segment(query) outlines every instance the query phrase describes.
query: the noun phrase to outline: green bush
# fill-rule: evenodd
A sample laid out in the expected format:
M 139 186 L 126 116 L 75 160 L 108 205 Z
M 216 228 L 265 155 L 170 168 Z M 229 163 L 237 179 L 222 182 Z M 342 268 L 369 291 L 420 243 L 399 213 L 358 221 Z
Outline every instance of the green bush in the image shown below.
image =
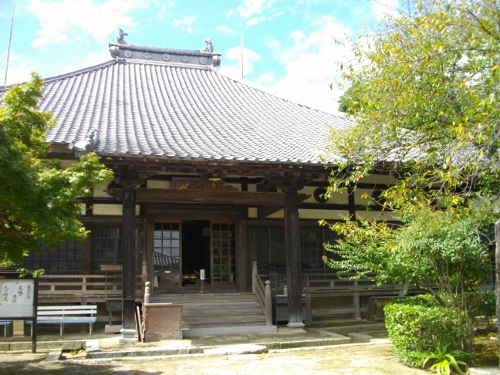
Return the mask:
M 438 305 L 430 295 L 420 295 L 409 298 L 391 301 L 386 304 L 384 309 L 386 326 L 389 336 L 393 343 L 395 353 L 400 361 L 412 367 L 423 367 L 426 357 L 437 351 L 438 347 L 446 346 L 450 350 L 467 350 L 467 344 L 472 336 L 467 324 L 464 324 L 465 318 L 462 312 L 456 309 L 446 308 Z
M 491 322 L 496 316 L 496 295 L 494 291 L 490 290 L 486 290 L 476 293 L 476 297 L 477 301 L 476 303 L 477 307 L 470 312 L 477 318 L 481 318 L 484 319 L 486 323 L 491 324 Z

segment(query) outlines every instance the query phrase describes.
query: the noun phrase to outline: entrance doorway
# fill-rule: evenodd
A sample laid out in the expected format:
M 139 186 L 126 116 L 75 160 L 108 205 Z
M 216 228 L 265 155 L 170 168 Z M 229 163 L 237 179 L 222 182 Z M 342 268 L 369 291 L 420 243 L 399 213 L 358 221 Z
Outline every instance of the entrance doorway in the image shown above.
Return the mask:
M 184 220 L 182 223 L 182 286 L 195 285 L 199 277 L 199 273 L 201 269 L 205 269 L 205 281 L 209 283 L 211 278 L 210 249 L 210 221 L 192 220 Z

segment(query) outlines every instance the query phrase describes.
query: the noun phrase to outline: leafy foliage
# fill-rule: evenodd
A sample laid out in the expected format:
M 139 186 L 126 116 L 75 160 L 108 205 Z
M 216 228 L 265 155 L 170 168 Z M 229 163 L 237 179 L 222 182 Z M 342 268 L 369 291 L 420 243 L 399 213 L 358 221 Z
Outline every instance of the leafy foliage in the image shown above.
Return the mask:
M 347 221 L 331 225 L 323 222 L 345 238 L 325 247 L 340 257 L 323 258 L 328 265 L 344 273 L 357 272 L 353 277 L 372 277 L 378 284 L 402 282 L 426 291 L 443 310 L 442 317 L 436 316 L 436 322 L 446 317 L 447 311 L 461 313 L 455 324 L 463 325 L 465 334 L 460 340 L 464 350 L 472 337 L 473 318 L 480 309 L 479 286 L 485 281 L 489 266 L 487 247 L 481 242 L 480 233 L 500 217 L 499 195 L 500 189 L 500 108 L 497 104 L 500 84 L 500 2 L 496 0 L 411 0 L 401 9 L 385 18 L 376 30 L 366 35 L 358 42 L 347 40 L 355 57 L 339 64 L 343 78 L 338 84 L 346 91 L 340 102 L 341 108 L 354 120 L 351 128 L 341 131 L 330 129 L 331 142 L 325 154 L 325 160 L 340 160 L 331 170 L 329 192 L 352 189 L 370 173 L 379 172 L 393 176 L 394 183 L 382 193 L 382 208 L 395 210 L 401 218 L 402 226 L 372 221 Z M 432 335 L 434 329 L 428 320 L 413 332 L 411 318 L 405 318 L 397 323 L 415 334 Z M 431 347 L 417 345 L 411 349 L 420 354 Z
M 481 224 L 481 219 L 469 214 L 467 210 L 453 212 L 422 208 L 418 213 L 405 217 L 402 226 L 392 227 L 386 222 L 368 221 L 348 221 L 333 224 L 329 227 L 344 237 L 333 244 L 325 244 L 325 248 L 339 257 L 323 258 L 327 265 L 344 274 L 355 272 L 354 278 L 371 278 L 378 284 L 403 282 L 406 287 L 412 286 L 431 294 L 441 306 L 468 309 L 468 304 L 473 302 L 472 294 L 479 292 L 479 286 L 487 281 L 487 273 L 490 268 L 488 249 L 481 241 L 478 230 Z
M 450 375 L 450 369 L 453 368 L 458 374 L 462 375 L 467 373 L 468 367 L 466 362 L 459 360 L 459 358 L 467 357 L 469 353 L 459 350 L 454 350 L 448 351 L 448 345 L 443 345 L 445 346 L 438 345 L 436 351 L 427 357 L 424 362 L 424 366 L 430 361 L 434 363 L 428 368 L 433 371 L 441 375 Z M 462 368 L 462 366 L 465 370 L 465 373 Z
M 356 183 L 375 168 L 395 175 L 400 182 L 385 193 L 395 208 L 411 199 L 424 203 L 458 204 L 477 194 L 484 196 L 496 195 L 500 189 L 500 126 L 500 109 L 497 105 L 500 79 L 500 3 L 496 0 L 418 0 L 409 2 L 408 8 L 386 18 L 375 32 L 367 35 L 359 42 L 348 41 L 354 53 L 354 59 L 339 63 L 343 73 L 340 87 L 348 89 L 341 101 L 341 108 L 353 117 L 356 125 L 346 131 L 331 130 L 331 144 L 328 154 L 343 156 L 344 160 L 331 178 L 331 190 L 343 190 L 347 184 Z
M 421 295 L 399 300 L 389 301 L 384 308 L 386 325 L 389 336 L 394 346 L 394 352 L 402 362 L 414 367 L 423 367 L 427 359 L 439 352 L 440 348 L 446 348 L 445 353 L 467 353 L 461 349 L 469 349 L 472 336 L 468 326 L 462 324 L 465 318 L 463 311 L 455 309 L 439 306 L 431 296 Z
M 69 239 L 80 240 L 85 238 L 87 232 L 79 219 L 81 212 L 81 202 L 78 198 L 91 195 L 93 187 L 97 184 L 112 177 L 112 173 L 104 168 L 99 162 L 97 155 L 93 154 L 82 156 L 80 160 L 66 168 L 57 160 L 49 161 L 42 159 L 46 153 L 48 145 L 44 141 L 45 132 L 55 123 L 51 113 L 40 111 L 37 106 L 42 94 L 43 81 L 37 74 L 32 74 L 31 80 L 27 84 L 14 86 L 2 95 L 3 104 L 0 108 L 0 192 L 0 265 L 19 264 L 26 253 L 32 249 L 39 249 L 39 239 L 49 246 L 56 246 L 59 242 Z

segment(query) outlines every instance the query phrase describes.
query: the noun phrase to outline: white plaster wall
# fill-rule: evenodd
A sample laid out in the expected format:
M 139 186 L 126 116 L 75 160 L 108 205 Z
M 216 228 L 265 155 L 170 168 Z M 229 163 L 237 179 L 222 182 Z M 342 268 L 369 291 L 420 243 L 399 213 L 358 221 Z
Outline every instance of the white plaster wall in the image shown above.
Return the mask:
M 373 189 L 357 189 L 353 192 L 354 196 L 354 200 L 356 205 L 365 205 L 371 202 L 371 194 L 373 193 Z
M 101 215 L 118 216 L 122 216 L 123 212 L 123 206 L 120 204 L 94 204 L 93 207 L 93 215 Z M 135 209 L 135 213 L 137 217 L 140 213 L 140 206 L 136 204 Z
M 171 189 L 172 187 L 171 181 L 155 180 L 148 180 L 146 186 L 148 187 L 146 188 L 159 189 Z
M 347 204 L 348 202 L 348 198 L 347 194 L 337 193 L 339 192 L 333 192 L 328 200 L 323 204 Z M 311 196 L 303 202 L 307 203 L 317 203 L 315 199 L 314 198 L 314 192 L 317 187 L 312 187 L 308 186 L 303 188 L 303 189 L 299 191 L 299 194 L 306 194 Z
M 329 220 L 342 220 L 350 215 L 348 211 L 330 210 L 299 209 L 299 219 L 313 219 L 318 220 L 322 219 Z M 277 212 L 267 217 L 267 218 L 278 219 L 284 219 L 284 209 Z
M 95 197 L 99 197 L 110 198 L 110 195 L 105 192 L 109 183 L 109 181 L 105 181 L 107 182 L 102 182 L 102 183 L 94 187 L 93 192 L 93 196 Z
M 390 185 L 395 183 L 395 180 L 393 176 L 381 175 L 369 175 L 365 177 L 361 179 L 360 179 L 359 183 L 383 184 Z
M 299 209 L 299 219 L 314 219 L 318 220 L 322 219 L 327 220 L 342 220 L 347 217 L 349 217 L 349 212 L 344 210 L 323 210 L 303 209 Z
M 398 214 L 394 212 L 390 211 L 357 211 L 355 216 L 359 219 L 364 220 L 381 220 L 396 221 L 400 220 L 400 218 Z

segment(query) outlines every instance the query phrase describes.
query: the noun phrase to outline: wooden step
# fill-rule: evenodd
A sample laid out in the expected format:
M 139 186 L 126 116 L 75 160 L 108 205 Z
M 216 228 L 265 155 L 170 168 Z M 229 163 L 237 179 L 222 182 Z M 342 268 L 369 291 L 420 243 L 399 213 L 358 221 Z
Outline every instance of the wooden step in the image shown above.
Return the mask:
M 266 319 L 261 307 L 255 295 L 250 293 L 223 293 L 203 294 L 156 294 L 151 297 L 151 302 L 181 304 L 183 305 L 183 328 L 184 332 L 189 330 L 199 332 L 203 332 L 207 329 L 212 329 L 216 330 L 225 328 L 234 329 L 245 327 L 249 329 L 266 325 Z

